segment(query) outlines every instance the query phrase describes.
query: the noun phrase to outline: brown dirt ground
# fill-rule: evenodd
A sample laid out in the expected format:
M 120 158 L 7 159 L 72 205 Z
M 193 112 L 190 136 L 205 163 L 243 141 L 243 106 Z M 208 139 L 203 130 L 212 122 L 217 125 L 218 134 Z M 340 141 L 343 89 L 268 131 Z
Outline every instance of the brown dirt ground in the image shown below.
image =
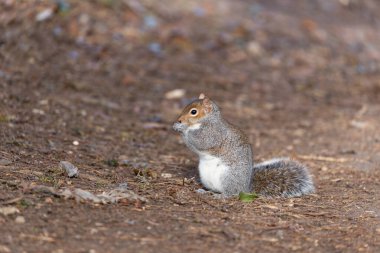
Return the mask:
M 230 1 L 224 0 L 176 1 L 172 0 L 158 1 L 70 1 L 70 11 L 58 11 L 49 19 L 37 23 L 35 16 L 46 8 L 54 8 L 54 1 L 0 1 L 0 158 L 12 163 L 0 166 L 0 208 L 7 206 L 18 207 L 20 214 L 0 215 L 0 252 L 319 252 L 380 252 L 380 37 L 380 4 L 376 1 L 297 1 Z M 196 180 L 197 157 L 189 152 L 170 126 L 181 107 L 203 91 L 220 104 L 227 119 L 239 126 L 247 133 L 254 147 L 256 160 L 262 160 L 277 156 L 292 156 L 308 165 L 316 181 L 317 194 L 295 199 L 258 199 L 251 203 L 243 203 L 236 199 L 217 199 L 194 192 L 200 187 Z M 47 194 L 28 191 L 34 185 L 47 185 L 59 188 L 78 187 L 95 192 L 101 192 L 125 181 L 134 192 L 149 199 L 148 203 L 99 205 L 56 198 Z M 57 168 L 60 160 L 67 160 L 80 167 L 80 178 L 69 179 Z M 180 99 L 166 99 L 164 94 L 176 88 L 186 89 L 186 96 Z M 146 171 L 143 177 L 135 177 L 135 169 Z M 16 223 L 16 216 L 24 216 L 25 223 Z M 130 160 L 126 166 L 116 163 L 120 159 Z M 172 178 L 162 178 L 161 173 L 172 173 Z

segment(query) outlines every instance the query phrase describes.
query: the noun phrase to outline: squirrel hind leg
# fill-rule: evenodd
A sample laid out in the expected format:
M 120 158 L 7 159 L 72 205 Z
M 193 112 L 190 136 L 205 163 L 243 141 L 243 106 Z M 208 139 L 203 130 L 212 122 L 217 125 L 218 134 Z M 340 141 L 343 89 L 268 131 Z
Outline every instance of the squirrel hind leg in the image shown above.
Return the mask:
M 274 197 L 278 196 L 283 197 L 297 197 L 315 192 L 314 184 L 308 171 L 307 167 L 298 162 L 285 158 L 278 158 L 255 165 L 254 168 L 253 190 L 259 194 L 268 197 Z

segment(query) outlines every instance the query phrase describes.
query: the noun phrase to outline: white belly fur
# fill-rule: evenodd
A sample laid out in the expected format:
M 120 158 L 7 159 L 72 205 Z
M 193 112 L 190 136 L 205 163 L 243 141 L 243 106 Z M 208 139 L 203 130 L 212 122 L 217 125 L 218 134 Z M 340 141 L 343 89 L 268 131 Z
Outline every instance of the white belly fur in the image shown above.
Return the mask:
M 210 155 L 208 154 L 202 153 L 199 155 L 200 159 L 199 164 L 199 168 L 200 178 L 203 185 L 208 189 L 217 192 L 222 192 L 222 177 L 226 172 L 228 168 L 222 161 L 221 159 Z

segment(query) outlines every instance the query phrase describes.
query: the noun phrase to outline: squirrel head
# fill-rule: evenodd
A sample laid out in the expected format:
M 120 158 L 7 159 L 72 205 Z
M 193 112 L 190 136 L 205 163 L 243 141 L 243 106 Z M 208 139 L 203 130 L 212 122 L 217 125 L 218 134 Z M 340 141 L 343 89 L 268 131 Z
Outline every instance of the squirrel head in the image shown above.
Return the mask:
M 194 127 L 198 126 L 204 120 L 213 116 L 219 116 L 219 109 L 217 105 L 211 100 L 202 93 L 197 100 L 194 101 L 185 107 L 180 115 L 177 119 L 173 126 L 174 130 L 181 132 L 183 132 L 190 127 Z

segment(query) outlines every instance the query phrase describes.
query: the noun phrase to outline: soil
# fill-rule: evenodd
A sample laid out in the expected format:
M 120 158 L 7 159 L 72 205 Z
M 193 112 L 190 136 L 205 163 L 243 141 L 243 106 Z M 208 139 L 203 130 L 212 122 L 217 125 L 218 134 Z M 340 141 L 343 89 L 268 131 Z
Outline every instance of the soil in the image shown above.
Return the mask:
M 70 1 L 22 1 L 9 0 L 0 2 L 0 208 L 17 208 L 18 213 L 0 215 L 0 252 L 306 252 L 380 252 L 380 33 L 380 3 L 374 0 L 362 1 L 301 0 L 253 1 L 202 0 L 198 1 L 121 1 L 116 0 Z M 306 164 L 313 175 L 317 190 L 315 194 L 293 199 L 259 198 L 248 204 L 235 198 L 218 199 L 209 194 L 199 194 L 195 190 L 201 188 L 197 176 L 197 157 L 188 150 L 170 126 L 183 107 L 202 91 L 220 105 L 226 118 L 247 133 L 253 146 L 256 161 L 281 156 L 289 156 Z M 149 201 L 101 204 L 58 197 L 45 192 L 30 191 L 33 187 L 43 185 L 58 188 L 80 188 L 97 194 L 123 184 Z M 79 178 L 68 178 L 59 167 L 59 162 L 66 160 L 79 167 Z M 168 92 L 182 88 L 186 94 L 172 98 Z

